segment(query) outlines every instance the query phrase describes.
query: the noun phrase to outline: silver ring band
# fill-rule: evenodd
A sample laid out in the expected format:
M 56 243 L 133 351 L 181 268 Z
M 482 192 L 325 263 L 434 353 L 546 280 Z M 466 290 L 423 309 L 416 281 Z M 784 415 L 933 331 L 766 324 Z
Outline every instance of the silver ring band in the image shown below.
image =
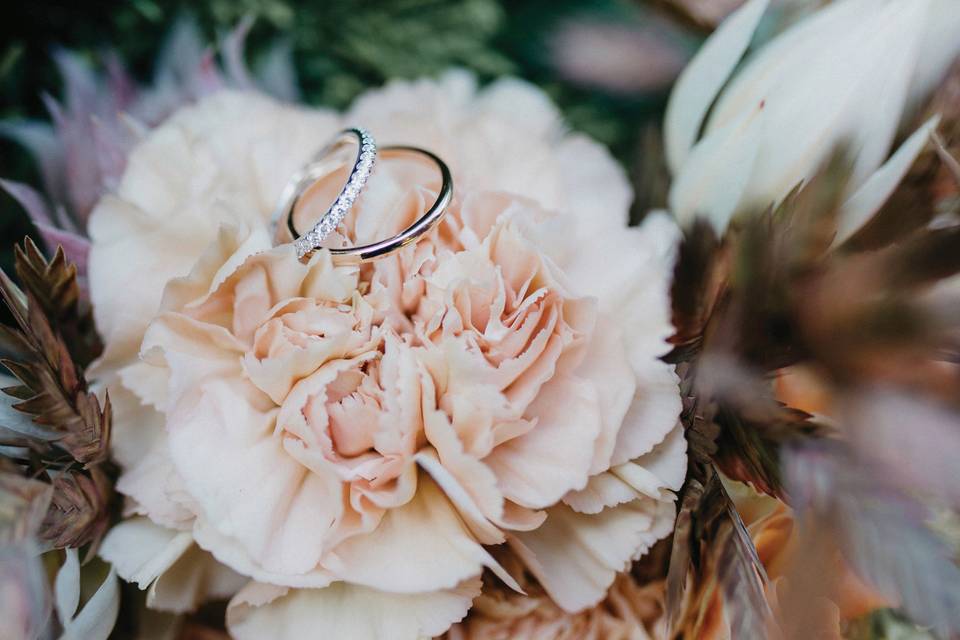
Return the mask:
M 285 212 L 285 203 L 295 203 L 305 187 L 343 165 L 343 160 L 336 157 L 337 152 L 349 144 L 356 144 L 357 148 L 356 155 L 347 181 L 338 196 L 309 232 L 303 236 L 318 244 L 337 227 L 350 210 L 362 191 L 373 168 L 377 154 L 376 144 L 371 134 L 360 126 L 345 129 L 313 156 L 312 161 L 291 177 L 281 194 L 280 204 L 274 212 L 272 221 L 275 228 Z M 297 235 L 291 227 L 291 233 Z M 288 221 L 292 221 L 292 215 Z
M 339 248 L 327 248 L 336 264 L 360 264 L 390 255 L 413 242 L 434 228 L 445 213 L 453 197 L 453 185 L 451 173 L 445 162 L 432 152 L 418 147 L 408 146 L 388 146 L 381 149 L 381 157 L 407 153 L 424 155 L 437 166 L 441 179 L 441 185 L 435 200 L 425 213 L 411 225 L 398 234 L 384 240 L 360 246 Z M 322 240 L 309 233 L 300 236 L 293 223 L 293 211 L 299 199 L 309 185 L 330 172 L 328 167 L 313 162 L 292 178 L 276 210 L 279 219 L 283 224 L 277 226 L 277 233 L 286 232 L 292 240 L 301 259 L 306 261 L 320 246 Z

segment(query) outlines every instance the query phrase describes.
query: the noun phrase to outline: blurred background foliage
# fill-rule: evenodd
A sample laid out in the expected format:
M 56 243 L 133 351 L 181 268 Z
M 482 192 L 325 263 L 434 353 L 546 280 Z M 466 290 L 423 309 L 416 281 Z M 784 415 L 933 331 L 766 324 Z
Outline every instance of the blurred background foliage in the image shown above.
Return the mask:
M 146 81 L 173 25 L 188 16 L 195 22 L 203 40 L 214 45 L 245 17 L 254 18 L 246 53 L 253 67 L 279 37 L 293 55 L 303 102 L 343 108 L 362 90 L 390 79 L 435 74 L 453 66 L 470 68 L 485 82 L 502 75 L 517 75 L 541 85 L 560 105 L 570 126 L 589 133 L 609 146 L 635 175 L 650 176 L 650 168 L 642 165 L 645 145 L 658 138 L 649 129 L 663 111 L 669 85 L 705 30 L 694 21 L 680 22 L 672 2 L 612 0 L 129 0 L 58 0 L 11 3 L 5 6 L 0 42 L 0 120 L 49 119 L 42 97 L 44 93 L 59 97 L 62 84 L 52 56 L 59 46 L 79 53 L 93 66 L 101 65 L 105 52 L 117 52 L 137 78 Z M 0 177 L 37 185 L 40 176 L 25 150 L 8 140 L 0 140 Z M 7 194 L 0 194 L 0 227 L 5 241 L 0 248 L 0 266 L 8 266 L 10 245 L 30 230 L 26 216 Z

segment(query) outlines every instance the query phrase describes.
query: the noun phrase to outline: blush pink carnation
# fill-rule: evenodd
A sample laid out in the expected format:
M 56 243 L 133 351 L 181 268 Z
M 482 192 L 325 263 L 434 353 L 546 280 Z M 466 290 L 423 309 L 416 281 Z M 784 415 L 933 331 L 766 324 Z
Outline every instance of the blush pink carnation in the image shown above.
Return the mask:
M 252 96 L 225 93 L 177 115 L 136 150 L 118 195 L 102 201 L 92 219 L 91 291 L 108 349 L 95 370 L 126 407 L 118 412 L 117 447 L 130 519 L 114 528 L 102 548 L 121 576 L 156 590 L 176 567 L 200 584 L 178 608 L 156 595 L 155 606 L 182 610 L 204 598 L 236 592 L 227 613 L 229 630 L 237 638 L 277 637 L 410 638 L 439 635 L 468 612 L 486 567 L 514 589 L 517 575 L 499 565 L 489 550 L 506 544 L 560 609 L 573 613 L 599 603 L 618 574 L 673 528 L 674 494 L 685 474 L 685 441 L 676 423 L 681 405 L 672 368 L 660 362 L 670 332 L 668 292 L 676 229 L 666 217 L 654 214 L 639 228 L 626 227 L 629 192 L 623 174 L 603 149 L 585 137 L 564 133 L 554 108 L 538 90 L 517 81 L 503 81 L 479 92 L 468 75 L 453 72 L 439 81 L 396 83 L 361 98 L 342 122 L 367 124 L 382 143 L 405 142 L 431 147 L 451 162 L 457 197 L 438 230 L 394 256 L 362 267 L 335 267 L 324 250 L 302 265 L 289 246 L 272 248 L 266 221 L 288 164 L 299 162 L 313 149 L 290 132 L 321 139 L 341 125 L 332 115 L 289 109 Z M 417 162 L 383 161 L 345 231 L 349 243 L 384 237 L 410 224 L 437 191 L 437 179 Z M 141 280 L 151 286 L 126 304 L 120 286 Z M 259 136 L 244 131 L 251 113 L 257 113 Z M 185 552 L 205 558 L 182 568 Z M 134 222 L 149 229 L 149 236 L 130 233 Z M 182 164 L 160 156 L 175 150 Z

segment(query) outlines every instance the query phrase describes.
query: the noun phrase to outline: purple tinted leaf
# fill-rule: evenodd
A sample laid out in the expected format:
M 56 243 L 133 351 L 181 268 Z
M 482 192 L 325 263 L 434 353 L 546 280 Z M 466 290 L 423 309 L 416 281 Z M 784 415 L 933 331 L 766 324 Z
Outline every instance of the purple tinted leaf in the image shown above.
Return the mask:
M 197 96 L 209 95 L 224 88 L 225 84 L 216 62 L 215 53 L 213 49 L 208 49 L 204 54 L 196 71 L 195 76 L 195 84 Z
M 251 15 L 246 15 L 223 39 L 221 45 L 221 51 L 224 62 L 227 80 L 234 87 L 246 90 L 256 89 L 244 59 L 244 52 L 246 40 L 254 21 Z
M 291 43 L 287 39 L 274 42 L 257 65 L 256 78 L 259 87 L 267 93 L 281 100 L 288 102 L 297 102 L 300 98 L 300 92 L 297 81 Z
M 890 483 L 887 470 L 858 460 L 843 444 L 823 442 L 817 445 L 788 451 L 784 458 L 785 476 L 800 519 L 813 519 L 812 526 L 835 532 L 836 540 L 845 558 L 861 577 L 889 599 L 902 603 L 902 607 L 916 622 L 933 627 L 945 638 L 960 632 L 960 571 L 947 544 L 928 528 L 929 511 L 912 497 Z
M 13 140 L 25 147 L 33 156 L 40 170 L 47 195 L 53 201 L 61 200 L 65 192 L 65 160 L 61 143 L 57 137 L 54 129 L 50 124 L 34 121 L 21 121 L 17 122 L 0 122 L 0 135 Z
M 54 196 L 55 201 L 68 205 L 70 211 L 82 226 L 100 194 L 101 188 L 99 169 L 90 154 L 94 144 L 92 128 L 92 118 L 96 113 L 91 109 L 65 111 L 59 103 L 48 94 L 42 96 L 53 119 L 56 132 L 62 151 L 64 164 L 63 181 L 66 192 L 61 196 Z
M 129 74 L 123 61 L 115 51 L 106 51 L 103 56 L 106 73 L 106 83 L 111 102 L 111 111 L 116 112 L 126 110 L 134 104 L 139 94 L 139 90 L 133 77 Z
M 96 110 L 99 92 L 97 77 L 91 67 L 76 54 L 66 49 L 58 48 L 53 53 L 54 61 L 60 71 L 64 86 L 64 99 L 67 111 L 77 113 L 91 113 Z
M 36 638 L 47 637 L 45 630 L 51 617 L 52 605 L 46 573 L 41 558 L 41 551 L 34 542 L 28 540 L 16 543 L 0 545 L 0 593 L 5 594 L 0 600 L 0 618 L 4 629 L 11 633 L 10 638 Z
M 49 226 L 54 225 L 48 208 L 41 195 L 32 188 L 27 185 L 21 183 L 5 180 L 0 180 L 0 187 L 5 191 L 21 205 L 27 213 L 34 224 L 38 226 L 42 224 Z
M 175 23 L 168 35 L 157 59 L 157 65 L 155 71 L 155 80 L 157 84 L 171 83 L 176 84 L 188 81 L 202 60 L 206 46 L 196 21 L 188 16 L 181 16 Z
M 960 448 L 960 418 L 957 414 L 927 402 L 888 390 L 875 390 L 857 397 L 847 406 L 845 416 L 851 442 L 860 455 L 885 468 L 888 481 L 894 482 L 904 490 L 935 495 L 947 501 L 955 507 L 960 507 L 960 465 L 956 459 Z
M 726 515 L 729 521 L 730 531 L 720 554 L 718 569 L 718 577 L 723 590 L 725 607 L 730 624 L 731 638 L 759 638 L 765 635 L 772 615 L 765 594 L 765 586 L 768 580 L 766 573 L 752 539 L 729 497 L 723 491 L 727 501 Z
M 98 118 L 94 118 L 92 130 L 94 142 L 94 150 L 100 175 L 102 190 L 110 191 L 116 188 L 125 168 L 129 151 L 133 143 L 133 138 L 131 133 L 117 121 L 108 123 Z

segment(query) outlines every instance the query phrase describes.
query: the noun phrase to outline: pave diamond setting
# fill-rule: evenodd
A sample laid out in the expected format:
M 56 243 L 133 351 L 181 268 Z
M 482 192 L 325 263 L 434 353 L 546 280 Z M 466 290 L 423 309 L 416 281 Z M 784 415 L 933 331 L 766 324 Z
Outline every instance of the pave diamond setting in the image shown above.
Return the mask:
M 347 182 L 334 202 L 312 229 L 294 241 L 298 256 L 302 258 L 319 247 L 325 238 L 337 228 L 361 194 L 374 166 L 377 154 L 377 146 L 371 134 L 362 127 L 349 130 L 357 135 L 358 142 L 357 157 Z

